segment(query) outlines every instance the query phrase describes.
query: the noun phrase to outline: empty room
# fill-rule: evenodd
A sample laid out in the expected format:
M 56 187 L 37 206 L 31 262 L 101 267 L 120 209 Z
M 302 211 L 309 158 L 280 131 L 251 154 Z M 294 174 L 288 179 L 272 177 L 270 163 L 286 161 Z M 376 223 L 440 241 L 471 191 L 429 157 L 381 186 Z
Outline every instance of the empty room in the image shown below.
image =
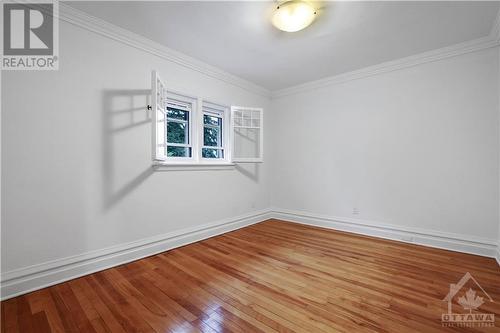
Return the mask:
M 306 333 L 355 332 L 500 332 L 500 1 L 99 1 L 9 0 L 1 2 L 1 197 L 0 327 L 2 333 L 229 332 L 302 332 Z

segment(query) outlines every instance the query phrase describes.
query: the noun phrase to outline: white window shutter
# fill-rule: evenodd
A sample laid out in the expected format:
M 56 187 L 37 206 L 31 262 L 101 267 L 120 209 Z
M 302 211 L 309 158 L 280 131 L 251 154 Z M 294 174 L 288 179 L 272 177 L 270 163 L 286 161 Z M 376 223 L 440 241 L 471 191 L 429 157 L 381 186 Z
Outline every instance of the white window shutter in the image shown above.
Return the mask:
M 165 84 L 160 78 L 157 72 L 153 70 L 152 75 L 152 146 L 152 158 L 157 161 L 166 159 L 166 103 L 167 93 Z
M 232 161 L 236 163 L 256 163 L 263 162 L 263 108 L 256 108 L 236 106 L 231 106 L 231 137 Z

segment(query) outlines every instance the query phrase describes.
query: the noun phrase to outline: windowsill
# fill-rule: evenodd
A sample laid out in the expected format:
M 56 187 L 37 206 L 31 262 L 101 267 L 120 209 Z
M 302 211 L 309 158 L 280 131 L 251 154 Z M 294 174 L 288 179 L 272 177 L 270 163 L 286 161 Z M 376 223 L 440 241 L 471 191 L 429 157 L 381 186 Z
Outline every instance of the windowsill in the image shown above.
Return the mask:
M 155 170 L 160 171 L 193 171 L 216 170 L 230 170 L 235 168 L 235 163 L 225 162 L 224 163 L 220 162 L 219 163 L 215 162 L 190 163 L 188 162 L 169 162 L 155 161 L 152 166 Z

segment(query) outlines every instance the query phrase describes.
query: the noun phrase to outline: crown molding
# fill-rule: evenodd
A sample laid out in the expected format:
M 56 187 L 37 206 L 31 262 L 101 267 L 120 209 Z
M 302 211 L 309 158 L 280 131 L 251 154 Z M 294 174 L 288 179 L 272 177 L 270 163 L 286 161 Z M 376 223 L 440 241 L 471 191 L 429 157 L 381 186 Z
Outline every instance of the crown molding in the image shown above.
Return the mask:
M 164 46 L 163 45 L 138 34 L 132 32 L 78 10 L 64 3 L 59 3 L 59 18 L 64 21 L 90 31 L 159 57 L 195 71 L 265 97 L 270 98 L 272 92 L 265 88 L 196 59 Z
M 500 46 L 500 10 L 498 13 L 496 19 L 488 36 L 410 56 L 363 68 L 357 70 L 312 81 L 286 88 L 272 91 L 196 59 L 174 50 L 154 41 L 78 10 L 64 3 L 59 3 L 60 19 L 67 22 L 93 32 L 120 42 L 203 74 L 268 98 L 279 98 L 350 81 L 411 67 L 493 47 Z
M 411 67 L 452 57 L 498 46 L 500 33 L 500 20 L 497 19 L 494 27 L 488 36 L 442 48 L 406 57 L 353 71 L 308 82 L 287 88 L 273 91 L 271 97 L 274 99 L 305 92 L 358 79 L 364 78 L 397 70 Z

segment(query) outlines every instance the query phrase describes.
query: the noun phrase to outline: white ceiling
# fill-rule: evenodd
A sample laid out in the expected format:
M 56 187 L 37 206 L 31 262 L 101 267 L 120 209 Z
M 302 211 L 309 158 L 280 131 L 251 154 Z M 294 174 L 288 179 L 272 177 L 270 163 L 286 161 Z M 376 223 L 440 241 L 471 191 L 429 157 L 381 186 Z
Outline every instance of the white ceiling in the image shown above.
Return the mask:
M 470 40 L 488 35 L 496 17 L 499 6 L 498 2 L 330 2 L 315 3 L 319 8 L 318 20 L 309 27 L 299 33 L 286 33 L 278 31 L 270 24 L 269 16 L 276 3 L 270 2 L 130 2 L 126 1 L 96 2 L 69 2 L 73 7 L 129 30 L 271 90 L 275 90 L 326 77 Z

